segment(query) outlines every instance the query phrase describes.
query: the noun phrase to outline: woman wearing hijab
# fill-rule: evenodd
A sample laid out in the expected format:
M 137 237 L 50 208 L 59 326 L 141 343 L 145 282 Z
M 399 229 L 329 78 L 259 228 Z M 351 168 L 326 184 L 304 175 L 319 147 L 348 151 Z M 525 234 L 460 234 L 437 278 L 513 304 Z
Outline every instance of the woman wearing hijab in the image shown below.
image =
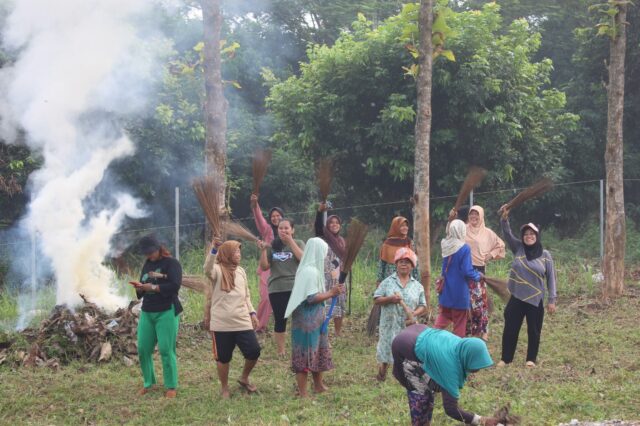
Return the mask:
M 484 274 L 486 264 L 490 261 L 505 258 L 505 243 L 497 236 L 495 232 L 485 226 L 484 213 L 484 209 L 478 205 L 474 205 L 469 209 L 466 236 L 465 242 L 470 246 L 473 268 Z M 487 341 L 488 335 L 489 307 L 486 283 L 482 281 L 477 282 L 471 281 L 469 286 L 471 305 L 471 314 L 467 324 L 467 335 L 479 337 Z
M 256 388 L 249 380 L 249 375 L 256 364 L 260 355 L 260 347 L 254 330 L 258 324 L 255 312 L 251 302 L 247 277 L 244 269 L 240 266 L 241 256 L 241 242 L 229 240 L 223 243 L 217 238 L 205 262 L 204 269 L 208 284 L 205 288 L 206 300 L 204 314 L 204 325 L 212 333 L 213 345 L 213 351 L 216 362 L 218 376 L 221 386 L 221 395 L 223 399 L 229 398 L 228 375 L 233 352 L 237 344 L 245 359 L 244 367 L 238 383 L 250 393 L 256 392 Z
M 165 395 L 168 399 L 176 397 L 178 377 L 177 366 L 176 344 L 179 325 L 179 315 L 183 309 L 178 296 L 182 280 L 182 269 L 180 264 L 154 236 L 150 235 L 142 238 L 139 242 L 139 247 L 142 254 L 147 257 L 142 269 L 140 281 L 131 283 L 135 286 L 138 299 L 143 298 L 140 317 L 137 330 L 138 354 L 144 381 L 144 387 L 139 391 L 139 395 L 143 395 L 149 392 L 156 383 L 153 361 L 153 354 L 157 343 L 162 362 Z
M 268 286 L 269 299 L 273 310 L 275 323 L 274 328 L 274 337 L 277 346 L 278 356 L 286 357 L 285 348 L 285 337 L 287 320 L 285 316 L 286 309 L 293 287 L 296 273 L 305 245 L 303 241 L 294 239 L 294 221 L 284 217 L 278 224 L 278 235 L 270 246 L 261 240 L 257 243 L 261 250 L 260 263 L 262 270 L 270 270 Z
M 379 364 L 377 381 L 385 381 L 388 367 L 393 361 L 391 346 L 393 340 L 407 325 L 406 313 L 400 302 L 404 302 L 413 312 L 413 316 L 418 317 L 426 312 L 426 301 L 423 287 L 411 274 L 417 263 L 417 256 L 411 249 L 403 247 L 396 251 L 395 259 L 395 266 L 396 272 L 386 279 L 379 285 L 374 294 L 374 303 L 381 306 L 381 312 L 379 326 L 379 338 L 376 353 L 376 357 Z
M 324 218 L 324 214 L 327 210 L 327 203 L 321 202 L 316 214 L 315 229 L 315 236 L 323 239 L 328 245 L 328 249 L 324 264 L 325 291 L 329 291 L 334 287 L 338 285 L 340 270 L 346 249 L 346 244 L 344 239 L 340 236 L 340 232 L 342 225 L 341 219 L 336 215 L 329 215 L 325 223 Z M 346 292 L 341 292 L 338 298 L 332 314 L 336 336 L 340 336 L 344 317 L 346 309 Z
M 284 211 L 278 207 L 273 207 L 268 213 L 269 223 L 264 217 L 258 203 L 258 195 L 252 194 L 250 200 L 251 207 L 257 229 L 262 240 L 267 244 L 271 244 L 275 237 L 277 237 L 277 227 L 279 222 L 284 216 Z M 259 266 L 257 272 L 259 279 L 259 283 L 260 299 L 257 312 L 258 327 L 255 331 L 259 333 L 266 332 L 269 320 L 272 310 L 269 299 L 268 286 L 268 281 L 271 270 L 262 270 Z
M 439 292 L 439 313 L 435 323 L 435 328 L 444 329 L 453 322 L 453 334 L 463 338 L 466 334 L 467 321 L 470 304 L 469 280 L 476 282 L 481 281 L 482 275 L 472 267 L 470 246 L 465 241 L 467 228 L 463 221 L 456 219 L 449 223 L 447 231 L 447 237 L 441 241 L 442 254 L 443 258 L 442 269 L 443 285 Z
M 461 338 L 443 330 L 433 329 L 421 324 L 415 324 L 404 329 L 394 340 L 392 346 L 394 362 L 393 375 L 407 391 L 412 425 L 417 426 L 431 425 L 436 392 L 441 392 L 444 410 L 448 416 L 465 424 L 494 426 L 498 424 L 498 420 L 492 417 L 484 417 L 459 409 L 458 400 L 462 389 L 469 374 L 490 367 L 493 363 L 484 341 L 477 338 Z
M 409 220 L 401 216 L 398 216 L 393 219 L 386 238 L 383 243 L 381 248 L 377 274 L 377 285 L 379 285 L 382 281 L 396 272 L 395 263 L 394 261 L 397 250 L 403 247 L 411 249 L 415 252 L 415 248 L 413 242 L 409 237 Z M 419 272 L 416 265 L 412 271 L 412 275 L 417 281 L 419 278 Z
M 322 332 L 322 326 L 325 318 L 324 311 L 324 302 L 345 292 L 343 285 L 337 285 L 328 290 L 325 289 L 324 264 L 329 245 L 320 238 L 311 238 L 307 243 L 299 266 L 296 272 L 294 286 L 285 313 L 286 318 L 291 317 L 292 323 L 291 339 L 292 343 L 292 368 L 296 375 L 299 397 L 308 397 L 307 388 L 307 376 L 311 371 L 313 380 L 313 388 L 316 393 L 322 393 L 329 389 L 323 383 L 322 373 L 333 368 L 330 345 L 327 332 Z
M 516 348 L 520 329 L 525 318 L 527 323 L 528 343 L 526 363 L 526 367 L 535 367 L 537 358 L 544 315 L 545 280 L 548 291 L 547 306 L 550 315 L 556 312 L 556 277 L 553 260 L 550 253 L 542 247 L 539 228 L 531 222 L 520 227 L 520 239 L 516 238 L 511 230 L 508 218 L 509 211 L 503 205 L 502 209 L 501 226 L 506 241 L 514 256 L 511 268 L 508 284 L 511 296 L 504 311 L 505 322 L 502 343 L 502 356 L 498 366 L 503 366 L 512 362 Z

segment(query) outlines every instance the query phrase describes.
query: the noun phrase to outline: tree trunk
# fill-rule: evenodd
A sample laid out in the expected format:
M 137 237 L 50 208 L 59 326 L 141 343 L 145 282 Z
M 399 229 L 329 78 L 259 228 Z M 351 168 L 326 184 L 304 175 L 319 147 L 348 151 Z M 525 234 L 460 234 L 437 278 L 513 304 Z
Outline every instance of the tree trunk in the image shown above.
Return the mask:
M 626 238 L 623 182 L 623 122 L 626 36 L 626 18 L 627 6 L 623 4 L 618 6 L 619 12 L 616 17 L 615 22 L 618 28 L 618 36 L 610 40 L 610 55 L 608 91 L 608 110 L 607 143 L 605 153 L 606 187 L 606 213 L 605 236 L 605 249 L 603 263 L 604 282 L 602 290 L 605 298 L 620 296 L 624 289 L 624 263 Z
M 220 36 L 222 21 L 221 0 L 201 0 L 203 16 L 204 67 L 205 99 L 204 103 L 206 136 L 205 143 L 205 175 L 210 176 L 217 176 L 221 183 L 221 190 L 219 196 L 219 206 L 225 206 L 226 177 L 225 170 L 227 157 L 226 153 L 227 149 L 226 137 L 227 121 L 226 116 L 228 104 L 224 96 L 221 71 Z
M 419 23 L 420 32 L 419 39 L 419 71 L 417 81 L 417 113 L 415 131 L 415 145 L 414 198 L 415 203 L 413 211 L 414 219 L 414 235 L 421 274 L 421 281 L 424 288 L 428 305 L 430 298 L 430 222 L 429 211 L 430 181 L 429 177 L 430 169 L 430 139 L 432 114 L 431 105 L 432 81 L 432 34 L 433 12 L 433 0 L 421 0 L 420 4 Z

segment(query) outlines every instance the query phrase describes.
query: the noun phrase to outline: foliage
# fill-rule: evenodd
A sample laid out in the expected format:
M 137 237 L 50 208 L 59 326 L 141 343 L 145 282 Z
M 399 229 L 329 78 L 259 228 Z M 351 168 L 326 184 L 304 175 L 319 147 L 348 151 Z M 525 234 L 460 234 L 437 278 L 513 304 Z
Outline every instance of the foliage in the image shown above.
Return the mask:
M 563 92 L 547 87 L 552 66 L 548 59 L 533 63 L 532 59 L 540 45 L 541 34 L 532 31 L 525 20 L 516 20 L 503 30 L 498 5 L 488 4 L 481 11 L 449 12 L 446 21 L 451 33 L 446 39 L 447 47 L 455 53 L 456 62 L 439 59 L 435 62 L 433 80 L 432 193 L 437 194 L 455 193 L 468 165 L 479 164 L 492 171 L 484 188 L 501 187 L 514 183 L 529 183 L 544 173 L 556 177 L 563 177 L 562 161 L 566 136 L 576 126 L 577 116 L 565 110 L 566 98 Z M 314 45 L 308 51 L 309 62 L 301 64 L 301 74 L 273 86 L 267 101 L 279 125 L 275 138 L 278 143 L 286 143 L 314 159 L 331 154 L 340 160 L 338 175 L 343 186 L 367 199 L 409 193 L 411 188 L 415 91 L 414 79 L 402 77 L 402 68 L 411 66 L 414 57 L 406 47 L 408 40 L 416 40 L 417 25 L 415 13 L 406 13 L 413 6 L 409 5 L 401 13 L 377 27 L 362 18 L 355 22 L 351 33 L 343 33 L 333 47 Z

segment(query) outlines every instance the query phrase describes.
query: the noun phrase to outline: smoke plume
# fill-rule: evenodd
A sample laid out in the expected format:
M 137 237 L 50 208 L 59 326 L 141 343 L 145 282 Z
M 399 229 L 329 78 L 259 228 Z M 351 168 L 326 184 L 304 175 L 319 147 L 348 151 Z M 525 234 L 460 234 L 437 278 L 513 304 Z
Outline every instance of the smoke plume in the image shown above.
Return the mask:
M 133 197 L 113 190 L 109 205 L 97 207 L 90 199 L 111 163 L 134 153 L 134 145 L 119 125 L 120 118 L 142 111 L 150 81 L 155 72 L 154 61 L 163 47 L 147 18 L 157 5 L 151 0 L 15 0 L 3 31 L 4 46 L 16 59 L 10 67 L 0 70 L 0 137 L 10 142 L 20 130 L 24 132 L 27 145 L 42 155 L 44 166 L 30 177 L 31 204 L 22 225 L 30 233 L 37 232 L 40 252 L 50 260 L 56 280 L 56 303 L 73 306 L 80 301 L 80 294 L 110 311 L 127 303 L 114 289 L 115 276 L 102 263 L 110 251 L 110 240 L 127 217 L 141 217 L 144 212 Z

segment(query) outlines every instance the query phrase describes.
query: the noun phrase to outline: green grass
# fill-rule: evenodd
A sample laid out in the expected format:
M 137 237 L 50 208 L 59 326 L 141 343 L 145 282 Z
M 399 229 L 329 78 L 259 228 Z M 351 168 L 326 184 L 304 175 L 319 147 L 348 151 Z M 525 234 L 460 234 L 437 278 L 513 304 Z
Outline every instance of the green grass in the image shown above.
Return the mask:
M 260 390 L 258 395 L 249 396 L 242 393 L 237 385 L 232 386 L 232 399 L 224 402 L 218 398 L 218 386 L 208 336 L 193 325 L 202 319 L 203 297 L 185 288 L 181 293 L 185 308 L 178 345 L 180 380 L 179 397 L 174 400 L 163 400 L 161 390 L 139 399 L 134 393 L 142 385 L 138 366 L 127 367 L 117 359 L 106 365 L 72 364 L 58 370 L 16 368 L 6 363 L 0 367 L 0 424 L 243 424 L 409 424 L 405 392 L 391 376 L 383 385 L 376 383 L 375 340 L 367 338 L 363 333 L 375 278 L 373 243 L 355 267 L 352 297 L 352 315 L 347 319 L 345 336 L 337 340 L 332 338 L 335 369 L 326 375 L 330 392 L 304 402 L 293 397 L 294 380 L 288 362 L 277 359 L 272 341 L 264 340 L 262 356 L 252 378 Z M 596 301 L 600 290 L 591 282 L 592 265 L 576 258 L 557 256 L 559 301 L 557 314 L 545 319 L 538 369 L 528 370 L 523 367 L 526 348 L 526 332 L 523 327 L 514 364 L 502 370 L 492 368 L 478 373 L 462 392 L 460 404 L 463 408 L 485 415 L 507 402 L 511 403 L 513 411 L 523 416 L 525 425 L 555 425 L 576 418 L 584 420 L 637 419 L 640 402 L 640 335 L 637 324 L 640 307 L 640 287 L 629 282 L 628 295 L 604 307 Z M 490 352 L 499 359 L 503 303 L 495 297 L 496 311 L 491 318 Z M 247 247 L 243 264 L 248 273 L 256 307 L 258 298 L 255 254 Z M 199 272 L 203 261 L 201 248 L 183 254 L 182 262 L 187 273 Z M 508 260 L 490 264 L 488 275 L 505 277 L 509 267 Z M 438 396 L 434 420 L 435 425 L 457 425 L 443 414 Z M 9 296 L 0 294 L 0 313 L 16 312 Z M 232 383 L 238 377 L 242 363 L 240 353 L 236 350 L 231 373 Z M 160 365 L 157 361 L 157 372 L 161 381 Z

